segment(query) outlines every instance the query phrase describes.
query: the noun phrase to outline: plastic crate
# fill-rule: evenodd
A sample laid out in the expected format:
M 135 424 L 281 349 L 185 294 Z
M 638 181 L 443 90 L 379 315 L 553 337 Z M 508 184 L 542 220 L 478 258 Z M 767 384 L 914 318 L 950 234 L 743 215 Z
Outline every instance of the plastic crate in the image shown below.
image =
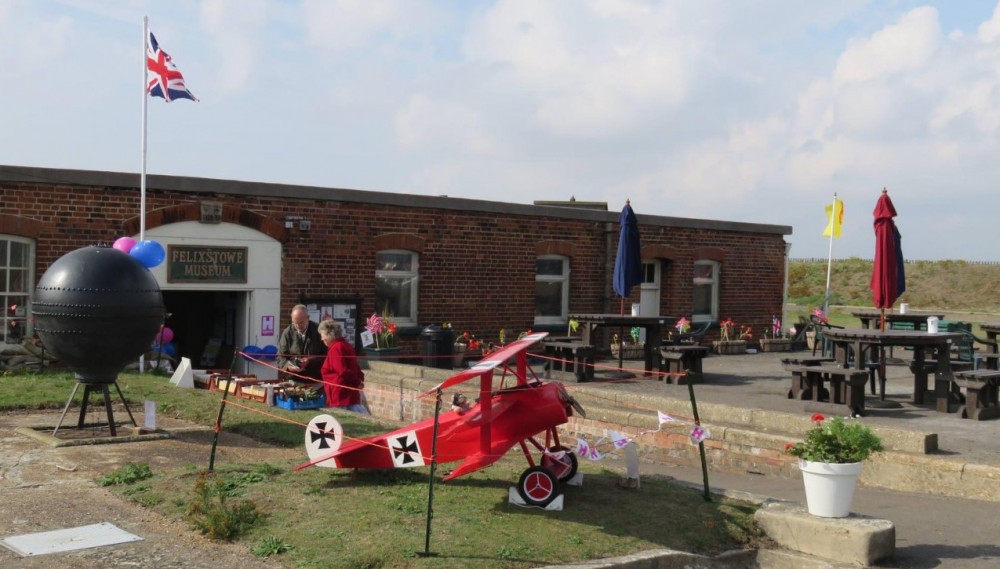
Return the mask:
M 274 399 L 275 405 L 281 408 L 289 410 L 316 409 L 321 408 L 325 406 L 325 394 L 320 394 L 319 398 L 299 401 L 288 398 L 281 394 L 275 394 Z

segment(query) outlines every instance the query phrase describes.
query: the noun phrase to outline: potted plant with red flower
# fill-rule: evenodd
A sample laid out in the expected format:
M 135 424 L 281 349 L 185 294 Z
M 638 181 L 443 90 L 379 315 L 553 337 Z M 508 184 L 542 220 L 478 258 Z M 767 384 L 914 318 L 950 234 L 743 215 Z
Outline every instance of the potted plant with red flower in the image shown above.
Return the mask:
M 825 517 L 846 517 L 849 513 L 862 463 L 873 453 L 883 451 L 881 439 L 868 426 L 853 418 L 834 417 L 828 421 L 823 415 L 816 413 L 811 416 L 815 427 L 807 431 L 804 441 L 786 444 L 785 452 L 800 459 L 799 464 L 805 486 L 807 507 L 810 514 Z

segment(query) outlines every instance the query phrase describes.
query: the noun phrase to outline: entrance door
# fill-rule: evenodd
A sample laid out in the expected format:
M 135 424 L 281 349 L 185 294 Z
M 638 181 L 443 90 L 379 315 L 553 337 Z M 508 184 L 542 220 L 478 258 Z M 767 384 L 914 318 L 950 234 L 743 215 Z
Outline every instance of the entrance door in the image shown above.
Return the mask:
M 639 315 L 644 316 L 660 316 L 660 299 L 661 263 L 659 260 L 643 261 L 642 266 L 643 279 L 640 288 L 640 304 Z M 645 328 L 640 333 L 640 340 L 645 342 Z
M 174 333 L 173 342 L 177 356 L 190 358 L 192 366 L 197 369 L 216 368 L 229 368 L 236 349 L 242 347 L 247 336 L 246 299 L 249 293 L 232 291 L 208 291 L 166 290 L 162 293 L 168 317 L 166 324 Z

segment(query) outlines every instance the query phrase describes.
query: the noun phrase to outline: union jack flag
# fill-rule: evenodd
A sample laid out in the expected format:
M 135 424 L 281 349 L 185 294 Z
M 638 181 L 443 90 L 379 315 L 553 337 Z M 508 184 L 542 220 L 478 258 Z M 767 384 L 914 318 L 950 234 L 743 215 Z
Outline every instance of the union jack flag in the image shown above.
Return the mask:
M 148 32 L 146 51 L 146 64 L 149 75 L 147 79 L 147 93 L 152 96 L 161 97 L 167 102 L 180 98 L 185 98 L 197 101 L 199 100 L 186 88 L 182 74 L 177 68 L 168 54 L 160 49 L 159 45 L 152 32 Z

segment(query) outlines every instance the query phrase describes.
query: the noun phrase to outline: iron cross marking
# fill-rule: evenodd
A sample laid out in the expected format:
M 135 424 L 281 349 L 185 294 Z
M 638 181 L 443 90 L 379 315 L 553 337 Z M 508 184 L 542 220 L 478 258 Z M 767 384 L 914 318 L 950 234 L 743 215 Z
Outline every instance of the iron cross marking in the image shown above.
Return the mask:
M 323 449 L 331 448 L 330 440 L 335 442 L 335 437 L 333 431 L 327 432 L 327 422 L 318 422 L 314 424 L 318 432 L 310 431 L 310 439 L 312 443 L 316 443 L 317 439 L 319 442 L 316 448 Z
M 394 462 L 405 466 L 416 461 L 415 455 L 419 455 L 419 449 L 416 438 L 412 436 L 412 432 L 393 439 L 391 447 L 393 454 Z

